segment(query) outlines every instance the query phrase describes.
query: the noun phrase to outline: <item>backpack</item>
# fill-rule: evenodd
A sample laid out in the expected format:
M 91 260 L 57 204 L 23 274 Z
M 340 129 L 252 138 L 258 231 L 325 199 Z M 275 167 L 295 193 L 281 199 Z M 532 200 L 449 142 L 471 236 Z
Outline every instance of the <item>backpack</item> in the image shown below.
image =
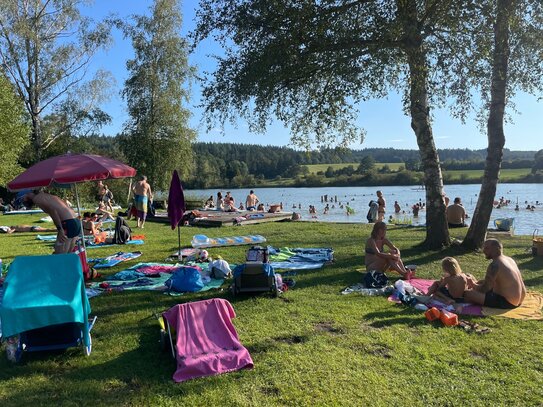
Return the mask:
M 175 270 L 171 277 L 164 283 L 171 291 L 182 292 L 193 292 L 200 291 L 204 286 L 198 267 L 188 266 L 184 266 L 176 270 Z
M 252 246 L 247 252 L 246 256 L 246 260 L 249 262 L 255 262 L 268 263 L 269 261 L 269 252 L 268 248 L 266 248 L 259 246 Z
M 385 287 L 388 283 L 388 279 L 386 275 L 382 272 L 375 270 L 367 272 L 364 276 L 363 281 L 366 288 L 381 288 Z
M 117 216 L 113 241 L 113 243 L 118 244 L 124 244 L 131 239 L 131 229 L 126 221 L 121 216 Z

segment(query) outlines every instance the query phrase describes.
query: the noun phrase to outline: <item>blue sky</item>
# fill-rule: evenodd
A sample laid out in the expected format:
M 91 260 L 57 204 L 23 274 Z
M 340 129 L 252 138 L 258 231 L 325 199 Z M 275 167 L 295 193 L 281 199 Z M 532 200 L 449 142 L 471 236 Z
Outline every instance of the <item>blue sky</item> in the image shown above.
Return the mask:
M 401 96 L 392 93 L 387 99 L 373 100 L 359 105 L 358 125 L 364 128 L 367 134 L 363 144 L 358 143 L 352 144 L 351 148 L 387 147 L 417 149 L 416 138 L 410 126 L 410 119 L 403 114 Z M 197 106 L 201 101 L 200 88 L 198 83 L 194 83 L 191 90 L 192 98 L 188 108 L 192 111 L 191 125 L 197 132 L 199 141 L 230 142 L 285 146 L 290 144 L 290 131 L 279 122 L 272 123 L 266 134 L 254 134 L 249 132 L 247 124 L 240 120 L 236 129 L 228 126 L 224 135 L 217 129 L 207 132 L 202 121 L 202 112 Z M 119 31 L 114 31 L 114 43 L 108 51 L 101 52 L 94 59 L 90 70 L 105 69 L 111 72 L 116 79 L 116 88 L 112 93 L 112 98 L 104 108 L 113 117 L 113 123 L 103 129 L 103 133 L 113 135 L 120 131 L 127 118 L 125 104 L 120 95 L 126 75 L 125 61 L 133 56 L 130 42 L 123 39 Z M 543 101 L 539 102 L 535 96 L 520 94 L 515 99 L 516 109 L 522 114 L 512 114 L 513 123 L 505 125 L 506 147 L 512 150 L 538 150 L 543 148 L 541 129 L 543 122 Z M 435 142 L 438 148 L 460 148 L 481 149 L 487 146 L 486 134 L 480 131 L 473 118 L 464 125 L 455 119 L 445 110 L 438 110 L 434 112 L 433 130 Z M 103 18 L 109 13 L 116 13 L 122 18 L 130 15 L 148 13 L 148 7 L 152 4 L 152 0 L 95 0 L 94 4 L 83 12 L 96 19 Z M 194 53 L 189 56 L 189 62 L 200 71 L 211 69 L 214 65 L 208 54 L 219 54 L 221 49 L 216 44 L 209 42 L 198 47 Z M 182 8 L 184 25 L 183 34 L 189 32 L 194 26 L 195 9 L 198 4 L 198 0 L 188 0 L 183 2 Z

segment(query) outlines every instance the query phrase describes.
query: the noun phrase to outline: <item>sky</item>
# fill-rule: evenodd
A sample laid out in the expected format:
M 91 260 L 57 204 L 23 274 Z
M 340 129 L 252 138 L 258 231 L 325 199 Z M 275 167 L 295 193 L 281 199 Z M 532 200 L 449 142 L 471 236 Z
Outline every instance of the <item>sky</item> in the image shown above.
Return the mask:
M 366 136 L 362 144 L 357 142 L 349 146 L 354 149 L 381 147 L 404 149 L 418 149 L 415 136 L 410 126 L 410 119 L 403 114 L 401 96 L 397 94 L 391 94 L 385 99 L 371 100 L 358 105 L 359 111 L 357 125 L 365 129 Z M 203 120 L 203 111 L 198 107 L 202 102 L 199 82 L 191 86 L 191 101 L 187 108 L 193 113 L 189 124 L 198 133 L 198 141 L 211 142 L 245 143 L 267 145 L 290 146 L 290 132 L 279 121 L 274 121 L 268 128 L 266 134 L 257 134 L 249 132 L 247 124 L 241 119 L 236 127 L 227 126 L 224 135 L 218 128 L 207 132 Z M 129 40 L 124 39 L 118 30 L 113 30 L 114 44 L 106 51 L 102 51 L 94 57 L 89 71 L 104 69 L 111 72 L 116 81 L 116 86 L 108 103 L 102 106 L 112 118 L 112 124 L 104 127 L 101 131 L 107 135 L 114 135 L 121 131 L 123 124 L 128 118 L 120 93 L 127 75 L 126 61 L 133 57 L 132 47 Z M 518 113 L 511 112 L 512 123 L 507 123 L 505 129 L 506 143 L 505 147 L 511 150 L 543 150 L 542 132 L 543 118 L 543 99 L 538 102 L 535 96 L 520 93 L 514 100 Z M 483 149 L 487 147 L 486 133 L 479 128 L 473 117 L 464 124 L 451 116 L 447 110 L 435 110 L 433 120 L 433 132 L 436 145 L 439 149 L 456 148 Z M 148 14 L 152 0 L 95 0 L 94 4 L 83 10 L 84 14 L 96 19 L 102 19 L 110 13 L 115 13 L 123 19 L 135 14 Z M 218 44 L 208 41 L 199 45 L 194 52 L 189 55 L 189 62 L 200 72 L 212 70 L 214 66 L 212 55 L 221 55 L 221 50 Z M 185 35 L 195 27 L 195 17 L 198 0 L 186 0 L 182 2 L 183 24 L 182 35 Z

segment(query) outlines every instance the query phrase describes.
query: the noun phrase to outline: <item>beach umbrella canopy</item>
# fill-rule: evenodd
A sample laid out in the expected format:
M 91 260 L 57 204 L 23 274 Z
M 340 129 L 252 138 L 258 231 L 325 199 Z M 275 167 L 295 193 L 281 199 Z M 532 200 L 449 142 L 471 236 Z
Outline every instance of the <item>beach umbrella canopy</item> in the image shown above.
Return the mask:
M 133 177 L 136 173 L 135 169 L 119 161 L 109 158 L 97 155 L 89 154 L 65 154 L 67 155 L 56 156 L 40 162 L 29 168 L 14 179 L 7 185 L 10 190 L 15 191 L 24 189 L 71 184 L 89 181 L 95 181 L 113 178 L 122 178 Z
M 176 228 L 181 220 L 183 216 L 185 209 L 185 205 L 184 194 L 180 179 L 177 170 L 174 170 L 172 176 L 169 192 L 168 201 L 168 216 L 170 220 L 172 230 Z

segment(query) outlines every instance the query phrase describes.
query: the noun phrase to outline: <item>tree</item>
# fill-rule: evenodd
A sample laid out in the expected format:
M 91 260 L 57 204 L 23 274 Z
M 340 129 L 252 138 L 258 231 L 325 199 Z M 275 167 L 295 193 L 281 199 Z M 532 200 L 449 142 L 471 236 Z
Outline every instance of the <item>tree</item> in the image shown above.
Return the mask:
M 361 174 L 365 174 L 369 172 L 374 169 L 375 165 L 375 161 L 373 157 L 368 155 L 365 155 L 361 160 L 359 165 L 357 169 L 357 173 Z
M 135 16 L 133 26 L 122 24 L 125 34 L 131 39 L 135 52 L 135 58 L 127 62 L 129 76 L 125 83 L 123 95 L 127 102 L 130 119 L 125 125 L 121 142 L 122 148 L 130 164 L 138 169 L 139 173 L 146 174 L 156 189 L 165 189 L 169 186 L 172 170 L 178 169 L 182 178 L 188 177 L 192 160 L 191 142 L 195 137 L 195 132 L 187 125 L 191 113 L 182 105 L 188 101 L 189 95 L 184 87 L 193 74 L 187 62 L 187 46 L 185 40 L 177 34 L 181 31 L 182 19 L 179 0 L 156 0 L 151 8 L 151 16 Z
M 92 25 L 90 19 L 82 17 L 78 9 L 82 0 L 40 0 L 30 1 L 0 0 L 0 58 L 7 75 L 15 87 L 30 117 L 32 126 L 31 141 L 33 156 L 30 161 L 39 160 L 44 150 L 80 121 L 74 115 L 75 121 L 67 120 L 64 124 L 69 126 L 56 133 L 45 132 L 42 121 L 44 114 L 52 113 L 68 101 L 73 105 L 77 103 L 76 112 L 89 112 L 95 109 L 104 96 L 106 74 L 98 73 L 95 79 L 96 86 L 81 86 L 86 76 L 86 70 L 93 55 L 97 50 L 107 45 L 109 41 L 109 27 L 105 24 Z
M 539 150 L 535 155 L 534 157 L 534 161 L 531 172 L 533 173 L 531 174 L 535 174 L 539 171 L 543 170 L 543 150 Z
M 411 126 L 416 136 L 424 172 L 427 208 L 427 232 L 425 243 L 429 248 L 439 248 L 450 243 L 445 214 L 442 174 L 432 132 L 430 111 L 432 107 L 444 105 L 447 95 L 454 95 L 458 103 L 454 105 L 456 115 L 463 117 L 469 106 L 470 90 L 463 77 L 470 73 L 464 57 L 468 51 L 470 31 L 466 27 L 477 26 L 470 12 L 475 1 L 362 0 L 344 1 L 331 0 L 296 2 L 285 0 L 266 2 L 251 0 L 201 0 L 201 12 L 194 38 L 199 41 L 211 36 L 219 40 L 226 49 L 225 56 L 220 58 L 214 76 L 207 80 L 203 93 L 210 126 L 215 124 L 213 118 L 222 123 L 237 120 L 239 116 L 247 119 L 253 130 L 263 130 L 272 114 L 291 128 L 293 141 L 304 146 L 329 144 L 334 137 L 344 144 L 364 134 L 354 126 L 354 111 L 352 103 L 383 96 L 392 88 L 403 90 L 405 109 L 411 115 Z
M 540 53 L 543 48 L 543 2 L 536 0 L 496 0 L 490 10 L 493 23 L 493 38 L 494 42 L 489 63 L 492 70 L 490 85 L 486 87 L 486 97 L 489 95 L 487 128 L 488 146 L 483 179 L 478 199 L 469 229 L 463 241 L 463 246 L 472 249 L 482 248 L 493 206 L 503 155 L 503 149 L 505 144 L 504 119 L 507 99 L 512 97 L 516 88 L 531 92 L 543 89 L 543 60 Z
M 23 103 L 17 96 L 13 87 L 7 78 L 0 72 L 0 150 L 2 153 L 2 158 L 0 161 L 0 185 L 4 185 L 19 173 L 22 169 L 18 163 L 18 159 L 21 152 L 25 146 L 29 141 L 29 136 L 30 128 L 28 122 L 28 117 L 25 115 Z

